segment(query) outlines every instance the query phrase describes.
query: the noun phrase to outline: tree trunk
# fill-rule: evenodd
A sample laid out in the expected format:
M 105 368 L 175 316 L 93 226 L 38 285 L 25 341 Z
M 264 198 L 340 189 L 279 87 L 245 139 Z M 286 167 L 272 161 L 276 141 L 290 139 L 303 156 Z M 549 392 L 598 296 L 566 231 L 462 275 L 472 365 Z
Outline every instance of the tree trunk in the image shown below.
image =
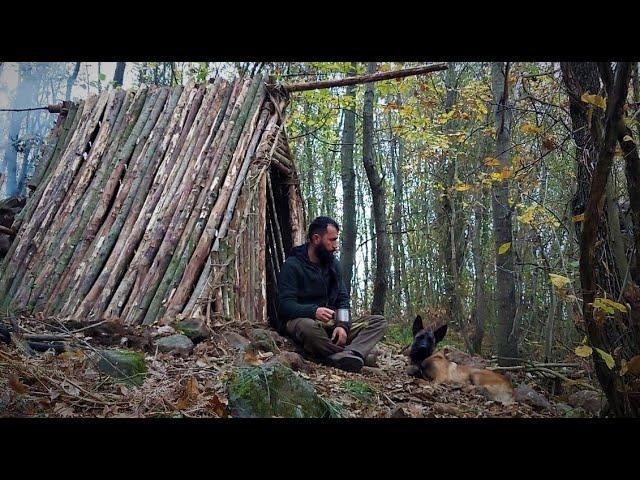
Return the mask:
M 583 292 L 584 318 L 590 345 L 615 355 L 615 348 L 619 346 L 624 359 L 638 354 L 639 347 L 636 328 L 632 328 L 624 334 L 615 322 L 598 320 L 599 313 L 595 312 L 593 303 L 599 290 L 596 281 L 595 245 L 604 203 L 607 180 L 612 166 L 615 148 L 620 132 L 624 130 L 623 117 L 623 106 L 626 100 L 630 73 L 630 62 L 619 62 L 614 83 L 609 89 L 603 134 L 598 151 L 598 157 L 585 211 L 585 218 L 580 247 L 580 275 Z M 611 410 L 618 416 L 637 416 L 640 412 L 639 392 L 629 392 L 624 380 L 606 365 L 600 355 L 594 355 L 595 368 L 600 383 L 607 396 Z
M 615 79 L 609 63 L 585 63 L 562 63 L 563 78 L 570 100 L 573 134 L 578 154 L 578 161 L 593 170 L 592 178 L 589 183 L 589 171 L 578 177 L 577 197 L 584 201 L 584 219 L 582 232 L 578 231 L 580 246 L 580 276 L 582 287 L 584 322 L 590 345 L 613 357 L 617 366 L 622 359 L 628 360 L 639 354 L 640 334 L 638 323 L 637 285 L 632 281 L 628 282 L 628 290 L 620 291 L 619 273 L 614 262 L 614 255 L 601 253 L 610 250 L 607 234 L 612 224 L 606 214 L 602 220 L 608 184 L 616 144 L 624 134 L 626 128 L 623 121 L 623 108 L 627 95 L 631 65 L 627 62 L 618 63 Z M 594 350 L 593 358 L 597 377 L 608 399 L 610 410 L 617 416 L 637 416 L 640 412 L 640 386 L 633 382 L 633 377 L 620 375 L 617 368 L 610 369 L 599 354 Z M 617 312 L 610 316 L 593 305 L 596 298 L 605 295 L 616 300 L 623 295 L 632 308 L 627 315 Z M 599 109 L 580 101 L 583 92 L 599 92 L 598 68 L 607 94 L 606 110 L 603 118 Z M 604 266 L 598 259 L 603 256 L 607 262 Z M 592 127 L 586 130 L 585 125 Z
M 373 137 L 373 115 L 374 87 L 373 83 L 367 83 L 365 89 L 365 94 L 363 112 L 363 162 L 371 189 L 375 227 L 376 265 L 371 313 L 383 316 L 389 275 L 389 268 L 390 250 L 387 229 L 385 199 L 385 191 L 383 179 L 377 169 L 374 158 Z M 368 67 L 368 73 L 373 74 L 377 68 L 375 62 L 369 62 Z
M 76 80 L 79 72 L 81 62 L 76 62 L 74 66 L 74 68 L 70 76 L 68 77 L 67 82 L 65 96 L 65 100 L 70 100 L 72 87 Z
M 471 319 L 472 331 L 470 335 L 469 342 L 472 352 L 477 354 L 481 354 L 486 322 L 490 315 L 489 290 L 486 283 L 484 248 L 483 235 L 487 218 L 487 211 L 485 199 L 489 197 L 488 187 L 481 185 L 474 195 L 474 217 L 472 237 L 472 253 L 474 269 L 474 304 Z M 481 147 L 477 162 L 479 171 L 483 169 L 483 162 L 488 144 Z
M 354 155 L 355 131 L 356 118 L 355 113 L 355 104 L 356 94 L 355 87 L 348 86 L 345 99 L 349 102 L 344 111 L 344 118 L 341 151 L 341 176 L 343 195 L 341 256 L 342 278 L 349 292 L 351 291 L 352 279 L 356 245 L 356 209 L 355 186 L 356 178 L 353 159 Z M 355 64 L 352 65 L 351 75 L 355 73 Z
M 618 141 L 623 151 L 625 162 L 625 171 L 627 183 L 627 190 L 629 195 L 631 216 L 634 236 L 634 253 L 633 257 L 635 260 L 631 269 L 631 277 L 635 283 L 640 285 L 640 161 L 636 141 L 630 128 L 625 127 L 619 135 Z
M 21 134 L 24 121 L 27 117 L 27 112 L 10 112 L 10 120 L 8 134 L 5 138 L 9 143 L 5 150 L 4 160 L 6 171 L 6 187 L 5 196 L 8 197 L 16 196 L 20 194 L 18 189 L 19 177 L 17 165 L 18 163 L 18 152 L 20 148 L 19 143 L 22 136 Z M 38 79 L 32 75 L 32 65 L 29 63 L 22 63 L 18 65 L 18 83 L 14 99 L 12 104 L 13 108 L 20 108 L 31 107 L 30 103 L 34 95 Z
M 518 357 L 517 330 L 515 323 L 516 300 L 515 295 L 515 281 L 512 238 L 512 212 L 509 203 L 509 184 L 507 179 L 502 179 L 493 184 L 492 193 L 493 222 L 495 238 L 495 258 L 497 285 L 497 350 L 500 366 L 511 366 L 515 362 L 509 359 Z M 511 140 L 511 116 L 508 86 L 509 63 L 495 62 L 492 65 L 492 86 L 495 108 L 494 112 L 496 129 L 496 157 L 500 162 L 503 169 L 511 166 L 509 151 Z
M 114 86 L 122 86 L 123 84 L 124 75 L 126 64 L 126 62 L 117 62 L 116 67 L 114 74 L 113 81 Z
M 458 217 L 458 194 L 455 188 L 457 177 L 458 164 L 455 152 L 447 152 L 444 159 L 445 171 L 445 191 L 442 197 L 440 223 L 442 264 L 445 270 L 444 281 L 444 287 L 447 300 L 448 315 L 452 324 L 459 328 L 464 332 L 462 322 L 463 314 L 459 288 L 459 275 L 461 259 L 460 246 L 460 238 L 462 231 L 462 219 Z M 457 97 L 456 88 L 457 80 L 455 63 L 449 63 L 445 81 L 446 92 L 445 105 L 445 112 L 449 112 L 454 108 Z M 444 127 L 444 132 L 449 133 L 455 129 L 456 125 L 454 120 L 449 120 Z

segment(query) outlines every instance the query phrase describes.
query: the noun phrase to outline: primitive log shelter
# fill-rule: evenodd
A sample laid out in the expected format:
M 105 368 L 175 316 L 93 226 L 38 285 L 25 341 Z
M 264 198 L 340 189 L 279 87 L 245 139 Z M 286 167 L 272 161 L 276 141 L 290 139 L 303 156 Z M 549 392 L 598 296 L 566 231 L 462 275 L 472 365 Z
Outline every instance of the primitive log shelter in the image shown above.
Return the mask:
M 207 84 L 170 87 L 143 87 L 134 92 L 115 88 L 74 104 L 66 101 L 49 136 L 30 186 L 32 191 L 27 204 L 12 226 L 18 233 L 0 268 L 0 300 L 4 311 L 37 313 L 88 322 L 114 318 L 128 325 L 167 323 L 179 318 L 200 316 L 261 321 L 275 314 L 274 292 L 277 273 L 290 247 L 304 241 L 304 217 L 297 172 L 286 138 L 283 113 L 289 96 L 282 88 L 267 85 L 265 76 L 239 77 L 229 81 L 219 77 Z

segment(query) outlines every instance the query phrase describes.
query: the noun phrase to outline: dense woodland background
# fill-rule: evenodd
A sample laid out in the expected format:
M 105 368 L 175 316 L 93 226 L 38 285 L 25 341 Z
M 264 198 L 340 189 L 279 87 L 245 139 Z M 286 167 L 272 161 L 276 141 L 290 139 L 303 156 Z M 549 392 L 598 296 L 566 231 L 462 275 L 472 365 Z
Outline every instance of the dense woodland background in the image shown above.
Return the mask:
M 640 372 L 640 330 L 638 321 L 640 265 L 640 166 L 636 146 L 640 133 L 638 63 L 482 62 L 449 63 L 441 72 L 361 85 L 291 93 L 287 129 L 301 178 L 307 220 L 319 215 L 331 215 L 342 224 L 340 257 L 356 311 L 382 313 L 392 322 L 389 334 L 411 340 L 408 326 L 418 312 L 433 322 L 448 322 L 464 349 L 487 356 L 494 354 L 504 367 L 521 357 L 549 362 L 592 356 L 597 377 L 616 415 L 638 415 L 640 400 L 637 376 Z M 160 62 L 108 64 L 64 63 L 0 63 L 0 109 L 34 108 L 82 97 L 119 84 L 131 89 L 143 84 L 171 85 L 268 70 L 276 81 L 286 84 L 324 80 L 415 67 L 418 63 L 210 63 Z M 26 195 L 28 179 L 38 160 L 38 148 L 56 118 L 45 110 L 0 113 L 0 156 L 2 163 L 2 198 Z

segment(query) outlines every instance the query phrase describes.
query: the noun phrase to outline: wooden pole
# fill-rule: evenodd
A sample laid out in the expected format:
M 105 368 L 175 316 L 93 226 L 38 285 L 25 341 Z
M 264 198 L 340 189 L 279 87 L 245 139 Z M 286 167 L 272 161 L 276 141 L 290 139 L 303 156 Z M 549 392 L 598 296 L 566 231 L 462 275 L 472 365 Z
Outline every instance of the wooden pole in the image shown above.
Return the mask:
M 426 66 L 406 69 L 397 71 L 385 72 L 380 72 L 373 74 L 358 76 L 337 80 L 328 80 L 324 81 L 287 84 L 281 85 L 286 91 L 291 92 L 319 89 L 360 84 L 380 81 L 424 74 L 448 69 L 446 63 L 439 63 Z

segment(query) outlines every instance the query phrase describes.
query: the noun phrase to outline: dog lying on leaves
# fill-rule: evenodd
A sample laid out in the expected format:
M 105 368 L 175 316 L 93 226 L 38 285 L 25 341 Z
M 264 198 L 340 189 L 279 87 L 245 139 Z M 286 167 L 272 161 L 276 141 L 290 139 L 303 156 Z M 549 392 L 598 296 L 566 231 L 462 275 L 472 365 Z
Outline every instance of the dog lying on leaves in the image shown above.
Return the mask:
M 441 383 L 452 383 L 469 384 L 477 386 L 492 400 L 505 404 L 513 404 L 515 393 L 508 379 L 499 373 L 486 369 L 482 369 L 456 363 L 448 359 L 449 349 L 445 348 L 434 353 L 435 347 L 444 337 L 447 331 L 447 324 L 443 325 L 434 331 L 431 327 L 425 327 L 419 314 L 413 323 L 413 333 L 414 339 L 409 354 L 411 365 L 408 370 L 408 374 Z

